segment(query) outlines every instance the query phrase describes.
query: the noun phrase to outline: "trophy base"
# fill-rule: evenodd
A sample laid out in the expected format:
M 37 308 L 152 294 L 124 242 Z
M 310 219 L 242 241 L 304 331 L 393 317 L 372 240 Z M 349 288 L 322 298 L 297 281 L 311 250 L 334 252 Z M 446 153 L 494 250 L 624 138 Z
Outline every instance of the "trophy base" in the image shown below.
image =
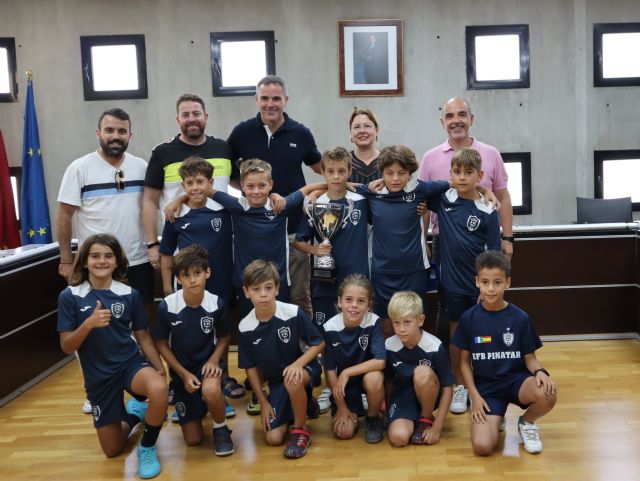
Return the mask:
M 334 283 L 337 279 L 337 274 L 335 268 L 329 268 L 311 267 L 311 280 L 317 282 L 330 283 Z

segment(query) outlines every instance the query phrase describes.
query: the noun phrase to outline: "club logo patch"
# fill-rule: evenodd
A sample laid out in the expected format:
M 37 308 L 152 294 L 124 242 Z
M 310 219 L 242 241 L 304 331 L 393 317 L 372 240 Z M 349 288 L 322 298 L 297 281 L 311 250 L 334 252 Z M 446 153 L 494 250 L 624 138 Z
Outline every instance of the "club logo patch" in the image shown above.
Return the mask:
M 281 328 L 277 330 L 278 335 L 281 341 L 285 343 L 289 343 L 291 336 L 290 328 L 288 327 L 281 327 Z
M 470 215 L 467 220 L 467 228 L 469 231 L 473 231 L 477 230 L 480 225 L 481 222 L 479 218 L 473 215 Z
M 219 232 L 221 230 L 222 226 L 222 219 L 218 218 L 216 218 L 211 220 L 211 225 L 213 229 L 215 232 Z
M 397 410 L 397 403 L 393 403 L 390 407 L 389 409 L 389 413 L 388 414 L 389 418 L 393 418 L 394 415 L 396 410 Z
M 186 415 L 186 407 L 184 403 L 182 402 L 178 402 L 175 406 L 176 411 L 180 417 L 185 417 Z
M 361 217 L 361 210 L 359 209 L 353 209 L 349 217 L 350 222 L 354 225 L 358 225 L 359 222 Z
M 317 325 L 321 325 L 324 324 L 325 320 L 325 313 L 323 312 L 316 312 L 316 316 L 315 316 Z
M 123 315 L 124 311 L 124 304 L 119 302 L 111 305 L 111 311 L 113 316 L 118 319 Z
M 419 365 L 430 367 L 431 367 L 431 361 L 427 359 L 420 359 L 419 361 Z
M 405 202 L 413 202 L 415 199 L 415 192 L 411 192 L 406 194 L 405 193 L 404 198 Z
M 94 405 L 93 407 L 92 405 L 92 413 L 94 420 L 95 421 L 97 422 L 98 421 L 101 414 L 101 410 L 99 406 L 98 405 Z
M 209 334 L 212 331 L 213 327 L 213 318 L 207 316 L 200 318 L 200 322 L 202 330 L 205 334 Z
M 510 328 L 507 328 L 507 332 L 503 333 L 502 337 L 503 339 L 504 344 L 509 348 L 512 344 L 514 340 L 514 335 L 511 331 L 510 333 Z
M 267 211 L 266 213 L 265 211 L 265 216 L 271 221 L 272 221 L 279 215 L 272 211 Z
M 362 335 L 364 336 L 360 336 L 358 340 L 360 346 L 363 351 L 366 350 L 369 344 L 369 335 Z

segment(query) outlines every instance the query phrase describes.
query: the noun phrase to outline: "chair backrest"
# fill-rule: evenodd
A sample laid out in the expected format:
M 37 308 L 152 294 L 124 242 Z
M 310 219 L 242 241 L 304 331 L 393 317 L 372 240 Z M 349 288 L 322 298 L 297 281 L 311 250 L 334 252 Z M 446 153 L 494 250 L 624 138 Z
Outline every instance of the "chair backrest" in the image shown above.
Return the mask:
M 607 199 L 596 199 L 577 197 L 577 223 L 601 223 L 624 222 L 632 222 L 632 201 L 630 197 Z

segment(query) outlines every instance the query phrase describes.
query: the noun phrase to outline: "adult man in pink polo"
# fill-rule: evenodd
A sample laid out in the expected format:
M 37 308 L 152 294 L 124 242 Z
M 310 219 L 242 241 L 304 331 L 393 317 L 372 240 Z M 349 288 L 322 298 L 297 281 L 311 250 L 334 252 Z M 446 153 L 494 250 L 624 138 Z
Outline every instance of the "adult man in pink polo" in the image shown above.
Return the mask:
M 501 206 L 498 212 L 502 231 L 501 251 L 510 259 L 513 254 L 512 222 L 513 218 L 511 198 L 507 186 L 508 176 L 501 155 L 495 147 L 480 142 L 469 134 L 469 130 L 473 123 L 474 117 L 469 102 L 456 96 L 446 101 L 442 107 L 441 123 L 448 135 L 447 140 L 424 154 L 421 163 L 419 177 L 423 180 L 446 180 L 450 179 L 451 160 L 456 150 L 463 148 L 471 148 L 479 151 L 482 161 L 483 177 L 480 184 L 493 191 Z M 462 380 L 454 358 L 459 356 L 459 350 L 451 345 L 450 350 L 457 384 L 454 389 L 454 394 L 450 409 L 453 413 L 462 413 L 467 410 L 468 392 L 462 384 Z M 445 345 L 449 346 L 450 330 L 450 322 L 458 319 L 449 319 L 444 305 L 442 292 L 438 292 L 440 299 L 436 324 L 436 333 Z M 431 213 L 431 221 L 433 225 L 433 240 L 432 259 L 439 263 L 439 228 L 436 214 Z M 425 217 L 425 225 L 430 224 Z

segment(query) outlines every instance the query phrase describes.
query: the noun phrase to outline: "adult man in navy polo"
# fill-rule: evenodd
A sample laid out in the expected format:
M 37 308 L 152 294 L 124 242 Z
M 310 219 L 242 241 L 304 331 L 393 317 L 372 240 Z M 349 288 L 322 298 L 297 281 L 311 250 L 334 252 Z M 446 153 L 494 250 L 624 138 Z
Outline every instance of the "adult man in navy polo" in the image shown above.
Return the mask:
M 317 148 L 314 137 L 309 129 L 289 117 L 284 111 L 288 101 L 285 82 L 280 77 L 269 75 L 260 80 L 257 85 L 256 100 L 259 111 L 256 117 L 247 120 L 236 125 L 227 140 L 232 152 L 233 159 L 237 164 L 246 159 L 257 158 L 267 161 L 272 165 L 273 191 L 285 197 L 306 184 L 302 168 L 303 164 L 308 165 L 314 172 L 321 174 L 321 155 Z M 289 268 L 291 283 L 291 302 L 298 305 L 310 315 L 312 314 L 309 287 L 309 262 L 308 255 L 290 247 L 289 254 Z M 288 231 L 290 244 L 295 236 L 298 223 L 302 218 L 302 210 L 289 217 Z

